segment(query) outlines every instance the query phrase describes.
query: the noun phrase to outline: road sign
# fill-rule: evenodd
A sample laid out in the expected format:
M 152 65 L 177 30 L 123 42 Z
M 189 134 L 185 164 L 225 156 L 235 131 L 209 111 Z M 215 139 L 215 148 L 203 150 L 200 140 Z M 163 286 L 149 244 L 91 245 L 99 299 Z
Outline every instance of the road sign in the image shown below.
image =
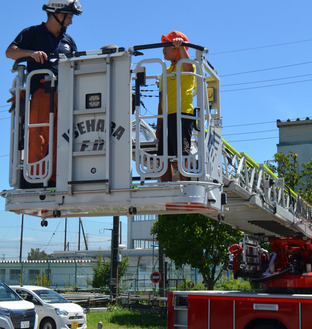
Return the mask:
M 158 272 L 153 272 L 150 277 L 151 281 L 156 284 L 157 282 L 158 284 L 161 280 L 161 274 Z

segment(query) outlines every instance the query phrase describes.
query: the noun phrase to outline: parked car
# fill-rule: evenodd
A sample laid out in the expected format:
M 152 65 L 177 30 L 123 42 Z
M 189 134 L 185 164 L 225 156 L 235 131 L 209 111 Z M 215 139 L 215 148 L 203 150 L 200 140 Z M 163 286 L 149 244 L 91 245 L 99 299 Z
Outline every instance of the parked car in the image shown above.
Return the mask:
M 13 325 L 10 319 L 11 318 L 0 316 L 0 328 L 3 329 L 14 329 Z
M 24 300 L 14 291 L 7 285 L 4 282 L 0 281 L 0 328 L 11 329 L 37 329 L 38 327 L 37 316 L 35 310 L 34 304 L 30 302 Z
M 10 286 L 15 291 L 24 299 L 33 303 L 34 303 L 38 317 L 39 329 L 69 329 L 67 328 L 76 329 L 87 329 L 86 320 L 86 315 L 84 310 L 80 305 L 70 302 L 53 290 L 45 287 L 25 285 L 26 286 Z

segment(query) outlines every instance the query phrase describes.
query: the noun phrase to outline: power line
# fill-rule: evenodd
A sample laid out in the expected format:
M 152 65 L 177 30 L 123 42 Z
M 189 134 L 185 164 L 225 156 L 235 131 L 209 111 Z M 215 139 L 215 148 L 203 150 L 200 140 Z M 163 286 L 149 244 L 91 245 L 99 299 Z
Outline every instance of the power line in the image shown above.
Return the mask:
M 51 237 L 48 243 L 45 247 L 44 251 L 49 247 L 50 243 L 55 235 L 56 231 L 57 231 L 60 224 L 61 224 L 61 220 L 60 220 L 54 232 L 53 232 Z
M 255 141 L 255 140 L 257 141 L 267 139 L 273 139 L 278 138 L 281 136 L 278 136 L 274 137 L 265 137 L 250 139 L 243 140 L 227 141 L 228 143 L 235 142 L 240 142 L 251 141 Z M 290 137 L 294 137 L 312 135 L 312 132 L 308 132 L 310 133 L 294 134 L 289 134 L 286 136 Z M 241 133 L 236 134 L 239 135 Z M 251 133 L 250 131 L 249 134 Z M 235 134 L 231 134 L 234 135 L 235 135 Z
M 247 71 L 233 73 L 220 75 L 220 77 L 226 77 L 230 76 L 246 74 L 260 72 L 271 70 L 279 69 L 296 66 L 311 64 L 312 62 L 312 61 L 308 61 L 306 62 L 291 64 L 280 66 L 273 67 L 260 69 Z
M 224 126 L 223 128 L 241 127 L 244 126 L 256 125 L 265 124 L 272 123 L 276 123 L 276 121 L 268 121 L 264 122 L 260 122 L 252 123 L 247 123 L 234 125 Z
M 276 139 L 280 137 L 278 136 L 274 136 L 270 137 L 256 138 L 252 139 L 238 140 L 232 140 L 226 141 L 229 143 L 238 142 L 242 142 L 257 141 L 271 139 Z
M 225 87 L 232 86 L 241 85 L 250 84 L 259 83 L 275 81 L 290 79 L 296 78 L 300 77 L 311 76 L 312 74 L 303 74 L 305 75 L 300 75 L 292 76 L 288 77 L 278 78 L 263 80 L 253 81 L 243 82 L 228 84 L 221 84 L 221 87 Z
M 260 122 L 246 123 L 233 125 L 223 126 L 223 128 L 241 127 L 244 126 L 255 125 L 259 125 L 272 123 L 276 123 L 276 119 L 275 121 L 266 121 Z M 312 119 L 312 114 L 311 116 L 307 116 L 303 117 L 289 119 L 287 120 L 293 121 L 300 120 L 304 120 L 308 117 L 311 117 Z
M 233 50 L 223 51 L 212 53 L 214 52 L 208 54 L 210 55 L 215 55 L 231 53 L 238 52 L 246 51 L 255 50 L 261 49 L 274 47 L 283 46 L 294 44 L 310 42 L 312 41 L 312 39 L 305 39 L 307 40 L 302 40 L 289 42 L 274 44 L 261 46 L 257 46 L 248 48 L 244 48 Z
M 236 133 L 226 134 L 222 134 L 222 136 L 226 136 L 239 135 L 252 134 L 263 133 L 275 131 L 277 130 L 277 128 L 275 129 L 266 130 L 258 131 L 252 131 L 244 132 Z
M 311 135 L 312 137 L 312 132 L 308 132 L 308 133 L 289 134 L 288 133 L 287 137 L 296 137 L 309 136 Z M 247 132 L 245 133 L 240 133 L 234 134 L 236 133 L 230 134 L 227 135 L 235 135 L 233 136 L 238 135 L 245 134 L 260 133 L 258 132 Z M 256 140 L 267 139 L 266 137 L 261 137 L 263 138 L 257 138 Z M 275 137 L 268 137 L 271 138 L 277 138 Z M 250 139 L 250 140 L 254 140 L 256 139 Z M 246 141 L 249 141 L 249 138 L 248 140 Z M 223 134 L 222 136 L 224 136 Z M 278 137 L 280 137 L 279 135 Z M 228 140 L 227 142 L 229 142 Z
M 222 90 L 219 92 L 232 92 L 246 90 L 256 89 L 272 87 L 277 86 L 293 84 L 300 83 L 308 82 L 312 81 L 312 79 L 306 79 L 308 80 L 303 80 L 291 82 L 276 84 L 272 84 L 268 85 L 258 86 L 242 88 L 227 90 Z

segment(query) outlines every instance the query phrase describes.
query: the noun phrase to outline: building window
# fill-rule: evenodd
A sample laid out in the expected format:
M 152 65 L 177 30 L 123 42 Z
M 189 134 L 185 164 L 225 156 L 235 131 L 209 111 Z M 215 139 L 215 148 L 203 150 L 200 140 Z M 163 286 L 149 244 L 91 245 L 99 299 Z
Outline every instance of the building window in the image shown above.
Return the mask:
M 10 272 L 10 283 L 18 283 L 19 279 L 19 277 L 21 274 L 21 270 L 17 269 L 11 269 Z
M 134 248 L 137 249 L 137 248 L 142 249 L 154 249 L 158 248 L 158 243 L 157 241 L 149 240 L 134 240 Z
M 40 272 L 38 269 L 29 269 L 28 272 L 28 280 L 31 281 L 35 282 L 36 280 L 36 278 Z
M 134 216 L 134 221 L 153 221 L 157 220 L 157 215 L 153 214 L 149 214 L 151 215 L 142 215 Z
M 5 281 L 5 269 L 0 269 L 0 280 Z

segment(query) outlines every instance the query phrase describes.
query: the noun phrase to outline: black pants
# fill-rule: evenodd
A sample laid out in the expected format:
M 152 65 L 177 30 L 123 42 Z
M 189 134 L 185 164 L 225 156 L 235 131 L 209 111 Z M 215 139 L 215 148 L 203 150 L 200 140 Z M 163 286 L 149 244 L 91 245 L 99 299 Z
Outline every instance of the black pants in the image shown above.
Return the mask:
M 168 156 L 177 156 L 177 117 L 176 113 L 172 114 L 169 114 L 167 122 L 168 124 Z M 182 141 L 182 152 L 187 154 L 190 152 L 191 144 L 192 129 L 194 128 L 194 120 L 192 116 L 190 116 L 190 119 L 182 118 L 181 122 L 182 136 L 181 135 Z M 164 143 L 163 138 L 163 124 L 161 124 L 160 131 L 158 150 L 157 155 L 163 155 L 163 147 Z

